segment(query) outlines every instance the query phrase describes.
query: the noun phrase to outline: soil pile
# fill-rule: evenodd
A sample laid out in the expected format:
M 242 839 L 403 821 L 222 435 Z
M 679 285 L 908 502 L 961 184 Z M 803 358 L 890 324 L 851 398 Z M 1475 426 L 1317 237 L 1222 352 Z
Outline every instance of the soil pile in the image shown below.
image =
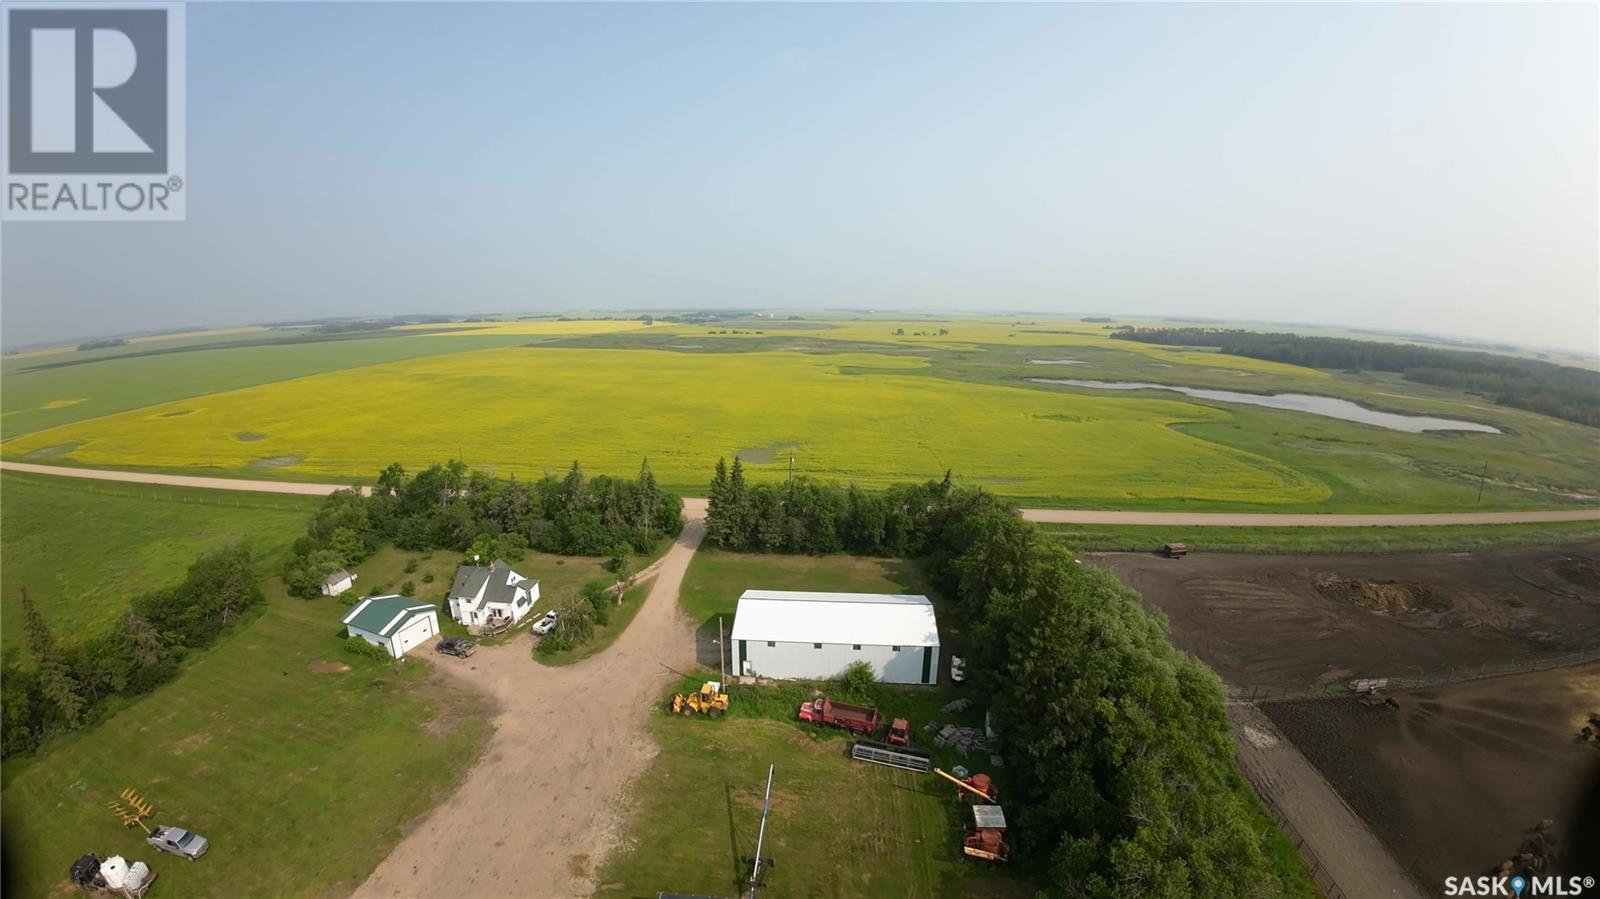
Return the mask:
M 1563 579 L 1577 586 L 1600 589 L 1600 561 L 1586 556 L 1574 555 L 1563 558 L 1554 564 L 1554 571 Z
M 1316 589 L 1326 597 L 1376 611 L 1389 613 L 1419 611 L 1448 611 L 1449 603 L 1436 595 L 1426 584 L 1391 580 L 1376 581 L 1323 573 L 1315 578 Z

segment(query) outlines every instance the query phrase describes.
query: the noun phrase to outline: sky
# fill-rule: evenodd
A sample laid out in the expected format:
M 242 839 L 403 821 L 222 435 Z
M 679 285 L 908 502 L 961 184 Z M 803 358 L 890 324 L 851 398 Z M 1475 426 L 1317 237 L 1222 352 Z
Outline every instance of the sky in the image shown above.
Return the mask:
M 1409 330 L 1600 352 L 1600 22 L 1595 4 L 898 5 L 190 3 L 187 16 L 188 220 L 180 223 L 7 223 L 0 227 L 0 340 L 7 346 L 150 329 L 352 315 L 706 307 L 1006 311 L 1217 317 Z

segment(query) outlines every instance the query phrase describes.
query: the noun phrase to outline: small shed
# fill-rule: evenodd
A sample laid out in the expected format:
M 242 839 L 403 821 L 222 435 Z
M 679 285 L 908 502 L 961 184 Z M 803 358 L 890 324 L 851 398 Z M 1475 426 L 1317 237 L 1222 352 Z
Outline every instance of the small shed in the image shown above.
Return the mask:
M 731 636 L 735 670 L 743 675 L 779 678 L 820 679 L 835 677 L 857 660 L 869 663 L 880 682 L 904 684 L 935 684 L 938 680 L 940 643 L 934 606 L 926 596 L 914 595 L 748 590 L 740 597 Z
M 340 569 L 329 574 L 322 582 L 321 593 L 327 596 L 337 596 L 348 590 L 354 585 L 357 575 L 346 570 Z
M 364 598 L 343 619 L 348 636 L 358 636 L 375 645 L 383 647 L 395 658 L 401 658 L 409 651 L 439 633 L 438 608 L 434 603 L 421 602 L 411 597 L 391 595 Z

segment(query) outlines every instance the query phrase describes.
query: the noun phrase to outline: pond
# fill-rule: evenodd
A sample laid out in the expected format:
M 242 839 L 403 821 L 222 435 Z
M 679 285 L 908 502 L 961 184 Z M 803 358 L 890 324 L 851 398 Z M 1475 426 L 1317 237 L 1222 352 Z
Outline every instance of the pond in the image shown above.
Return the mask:
M 1267 395 L 1139 382 L 1119 382 L 1065 379 L 1029 378 L 1031 382 L 1098 389 L 1117 390 L 1155 389 L 1179 392 L 1195 398 L 1253 405 L 1283 410 L 1303 412 L 1410 433 L 1420 433 L 1428 431 L 1465 431 L 1501 434 L 1498 429 L 1488 425 L 1467 421 L 1383 412 L 1367 408 L 1348 400 L 1324 396 L 1289 393 Z

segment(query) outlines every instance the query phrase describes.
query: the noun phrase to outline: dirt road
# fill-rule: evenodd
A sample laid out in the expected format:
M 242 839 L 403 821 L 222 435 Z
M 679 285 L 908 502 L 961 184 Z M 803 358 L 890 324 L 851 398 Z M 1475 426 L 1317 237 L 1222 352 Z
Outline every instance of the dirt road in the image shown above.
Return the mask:
M 1313 849 L 1317 872 L 1324 872 L 1348 897 L 1395 897 L 1399 899 L 1421 899 L 1424 895 L 1376 837 L 1292 743 L 1283 737 L 1269 719 L 1253 704 L 1235 703 L 1228 706 L 1239 767 L 1263 800 L 1280 811 Z
M 695 664 L 694 628 L 677 610 L 678 592 L 687 567 L 704 534 L 703 503 L 686 503 L 687 525 L 661 562 L 645 603 L 630 626 L 606 652 L 568 667 L 548 668 L 533 661 L 526 637 L 480 650 L 469 660 L 437 658 L 438 675 L 488 694 L 494 703 L 493 734 L 484 754 L 452 797 L 412 824 L 406 836 L 354 895 L 365 899 L 424 896 L 481 897 L 527 896 L 548 897 L 587 896 L 595 890 L 594 866 L 617 843 L 624 822 L 626 786 L 647 768 L 657 749 L 644 732 L 645 717 L 666 682 Z
M 1152 512 L 1055 509 L 1022 509 L 1023 518 L 1037 523 L 1121 525 L 1194 526 L 1356 527 L 1548 523 L 1578 521 L 1600 521 L 1600 509 L 1581 509 L 1499 512 L 1380 514 Z M 350 486 L 343 484 L 322 484 L 193 476 L 55 466 L 0 460 L 0 470 L 101 480 L 227 490 L 316 495 L 322 495 Z M 692 498 L 685 503 L 705 501 Z

